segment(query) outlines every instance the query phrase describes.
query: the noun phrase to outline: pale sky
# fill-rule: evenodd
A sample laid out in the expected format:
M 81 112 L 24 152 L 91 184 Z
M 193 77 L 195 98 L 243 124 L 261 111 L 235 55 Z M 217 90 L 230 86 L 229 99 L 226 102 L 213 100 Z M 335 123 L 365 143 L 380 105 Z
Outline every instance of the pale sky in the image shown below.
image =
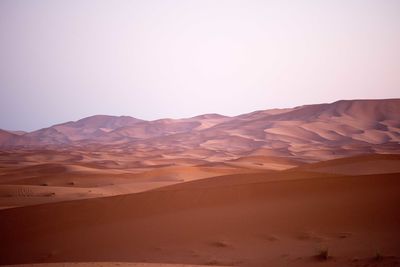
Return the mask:
M 190 0 L 181 1 L 159 0 L 126 1 L 62 0 L 0 0 L 0 128 L 14 130 L 34 130 L 55 124 L 97 114 L 127 115 L 143 119 L 176 118 L 189 117 L 206 113 L 218 113 L 226 115 L 235 115 L 262 109 L 298 106 L 304 104 L 331 102 L 342 99 L 389 98 L 400 98 L 400 0 L 309 0 L 278 1 Z

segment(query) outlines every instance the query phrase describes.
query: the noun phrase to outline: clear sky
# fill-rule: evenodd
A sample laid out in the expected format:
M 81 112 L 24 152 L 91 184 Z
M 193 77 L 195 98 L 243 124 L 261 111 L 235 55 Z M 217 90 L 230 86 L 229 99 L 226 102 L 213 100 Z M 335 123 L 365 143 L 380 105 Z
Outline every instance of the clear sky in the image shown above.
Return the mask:
M 141 0 L 108 0 L 0 0 L 0 128 L 32 130 L 96 114 L 128 115 L 144 119 L 181 118 L 206 113 L 233 115 L 264 109 L 334 101 L 341 99 L 380 98 L 400 98 L 400 0 L 309 0 L 277 1 L 193 0 Z

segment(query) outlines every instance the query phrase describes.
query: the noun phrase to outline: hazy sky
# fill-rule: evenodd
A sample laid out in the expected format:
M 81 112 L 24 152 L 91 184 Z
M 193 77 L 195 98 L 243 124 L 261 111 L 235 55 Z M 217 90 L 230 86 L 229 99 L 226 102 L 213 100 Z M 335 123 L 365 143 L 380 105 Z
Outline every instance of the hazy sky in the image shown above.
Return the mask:
M 310 103 L 332 102 L 340 99 L 400 97 L 400 1 L 379 0 L 285 1 L 217 0 L 179 1 L 159 0 L 126 1 L 54 0 L 0 0 L 0 128 L 31 130 L 96 114 L 128 115 L 144 119 L 188 117 L 205 113 L 217 113 L 232 115 L 276 107 L 288 107 Z

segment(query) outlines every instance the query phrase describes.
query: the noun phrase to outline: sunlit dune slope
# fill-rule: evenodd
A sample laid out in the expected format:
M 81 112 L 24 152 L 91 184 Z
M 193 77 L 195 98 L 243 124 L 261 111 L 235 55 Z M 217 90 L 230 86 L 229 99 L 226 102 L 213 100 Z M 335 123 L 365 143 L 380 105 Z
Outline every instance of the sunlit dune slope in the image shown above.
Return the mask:
M 7 149 L 40 147 L 50 149 L 59 149 L 63 147 L 74 147 L 95 150 L 111 150 L 129 153 L 133 151 L 154 152 L 171 157 L 189 155 L 194 159 L 203 159 L 205 154 L 209 160 L 220 161 L 236 159 L 240 157 L 260 155 L 260 151 L 267 156 L 287 157 L 309 161 L 317 161 L 370 153 L 398 153 L 400 146 L 400 99 L 383 99 L 381 100 L 343 100 L 327 104 L 306 105 L 287 109 L 276 109 L 259 111 L 232 117 L 228 117 L 216 114 L 209 114 L 183 119 L 163 119 L 152 121 L 147 121 L 125 116 L 120 117 L 100 115 L 82 119 L 76 122 L 69 122 L 32 132 L 18 135 L 3 131 L 0 135 L 0 147 Z
M 276 157 L 256 156 L 243 157 L 224 162 L 210 160 L 203 157 L 202 150 L 192 150 L 178 157 L 147 153 L 142 151 L 129 153 L 116 153 L 112 151 L 104 150 L 96 151 L 70 148 L 69 150 L 49 150 L 39 149 L 4 151 L 0 153 L 0 208 L 7 208 L 78 199 L 135 193 L 183 182 L 217 176 L 233 174 L 259 172 L 265 170 L 275 170 L 286 169 L 302 164 L 297 160 Z M 198 154 L 202 155 L 202 159 L 195 158 Z

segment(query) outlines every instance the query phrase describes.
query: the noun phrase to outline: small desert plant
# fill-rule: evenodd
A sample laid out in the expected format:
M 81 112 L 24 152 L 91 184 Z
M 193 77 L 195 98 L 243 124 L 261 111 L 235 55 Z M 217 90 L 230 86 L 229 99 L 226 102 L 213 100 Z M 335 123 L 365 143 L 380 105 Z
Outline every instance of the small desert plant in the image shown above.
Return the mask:
M 328 248 L 323 248 L 319 250 L 315 256 L 315 258 L 319 260 L 324 261 L 328 260 L 330 256 L 329 257 L 329 252 Z
M 380 251 L 377 250 L 373 259 L 376 261 L 382 261 L 384 257 L 380 252 Z

